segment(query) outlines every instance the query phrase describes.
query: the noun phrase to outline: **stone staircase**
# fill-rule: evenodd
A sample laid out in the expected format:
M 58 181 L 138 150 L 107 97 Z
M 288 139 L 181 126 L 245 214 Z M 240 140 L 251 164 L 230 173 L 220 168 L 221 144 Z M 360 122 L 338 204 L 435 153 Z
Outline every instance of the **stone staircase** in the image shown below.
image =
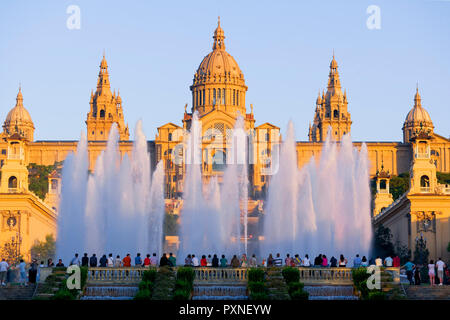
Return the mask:
M 15 285 L 9 285 L 6 287 L 0 287 L 0 300 L 31 300 L 35 291 L 36 285 L 21 286 L 19 285 L 13 284 Z
M 266 280 L 265 282 L 268 289 L 268 295 L 270 300 L 291 300 L 289 294 L 287 285 L 282 274 L 282 268 L 271 268 L 267 270 L 266 276 Z
M 47 300 L 51 299 L 61 286 L 62 281 L 66 278 L 66 271 L 54 269 L 50 275 L 46 279 L 44 283 L 39 283 L 34 296 L 33 299 L 40 300 Z
M 450 300 L 450 286 L 446 285 L 442 286 L 418 285 L 419 286 L 410 285 L 406 285 L 405 288 L 407 296 L 407 299 L 412 300 Z

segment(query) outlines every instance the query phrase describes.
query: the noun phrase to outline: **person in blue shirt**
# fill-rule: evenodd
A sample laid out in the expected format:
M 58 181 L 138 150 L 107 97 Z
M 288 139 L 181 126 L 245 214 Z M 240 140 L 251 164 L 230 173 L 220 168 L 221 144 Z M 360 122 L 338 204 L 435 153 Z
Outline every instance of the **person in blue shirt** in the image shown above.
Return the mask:
M 358 253 L 353 261 L 353 267 L 355 268 L 359 268 L 361 265 L 361 261 L 362 263 L 360 256 L 359 258 L 359 254 Z
M 27 282 L 26 268 L 26 264 L 23 259 L 21 260 L 20 261 L 19 267 L 21 282 L 20 280 L 21 287 L 22 285 L 27 286 Z
M 411 286 L 412 284 L 413 286 L 413 267 L 416 265 L 410 261 L 409 261 L 402 267 L 400 268 L 405 268 L 408 280 L 409 280 Z
M 137 256 L 135 258 L 135 266 L 142 266 L 142 262 L 141 255 L 140 253 L 137 253 Z

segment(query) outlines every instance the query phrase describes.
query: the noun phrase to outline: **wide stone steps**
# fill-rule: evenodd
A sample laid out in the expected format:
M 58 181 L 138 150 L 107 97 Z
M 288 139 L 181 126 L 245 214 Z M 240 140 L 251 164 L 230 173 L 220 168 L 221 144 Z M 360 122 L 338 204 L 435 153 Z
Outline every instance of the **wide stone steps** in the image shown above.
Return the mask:
M 405 288 L 408 299 L 415 300 L 450 300 L 450 286 L 431 286 L 427 285 L 413 286 L 412 285 Z
M 35 285 L 29 285 L 25 287 L 17 285 L 14 285 L 6 287 L 1 287 L 0 290 L 0 300 L 28 300 L 32 299 L 35 289 Z

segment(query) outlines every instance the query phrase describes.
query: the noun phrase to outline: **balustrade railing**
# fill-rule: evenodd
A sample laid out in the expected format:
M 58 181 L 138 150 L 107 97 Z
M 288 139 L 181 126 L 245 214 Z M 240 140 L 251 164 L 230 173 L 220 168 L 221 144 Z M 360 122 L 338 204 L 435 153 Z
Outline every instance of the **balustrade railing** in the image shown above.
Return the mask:
M 194 268 L 195 275 L 194 282 L 201 283 L 208 282 L 206 283 L 223 282 L 231 282 L 235 283 L 242 282 L 247 282 L 248 278 L 248 268 L 211 268 L 205 267 L 207 268 Z
M 138 283 L 141 281 L 143 272 L 150 269 L 149 268 L 137 267 L 123 267 L 119 268 L 103 267 L 90 267 L 88 271 L 87 280 L 88 283 Z

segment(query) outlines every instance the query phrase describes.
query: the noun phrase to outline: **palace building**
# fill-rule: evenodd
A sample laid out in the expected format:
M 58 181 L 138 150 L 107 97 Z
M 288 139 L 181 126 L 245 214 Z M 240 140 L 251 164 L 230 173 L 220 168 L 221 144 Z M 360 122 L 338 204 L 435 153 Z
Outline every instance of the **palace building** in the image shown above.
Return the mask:
M 254 161 L 249 167 L 249 181 L 251 188 L 249 206 L 250 210 L 261 211 L 264 195 L 270 182 L 270 158 L 273 147 L 282 141 L 280 129 L 277 125 L 262 121 L 256 122 L 253 105 L 246 102 L 247 84 L 243 73 L 237 62 L 226 50 L 225 34 L 219 22 L 213 34 L 212 51 L 204 57 L 194 75 L 190 88 L 192 95 L 191 107 L 180 111 L 181 122 L 169 122 L 157 128 L 155 139 L 147 142 L 153 165 L 164 160 L 165 174 L 165 193 L 168 205 L 179 208 L 185 173 L 184 165 L 174 160 L 183 153 L 178 146 L 184 142 L 196 111 L 202 128 L 202 174 L 206 182 L 211 176 L 218 176 L 221 181 L 231 143 L 230 129 L 233 129 L 239 116 L 243 116 L 244 128 L 253 144 L 249 153 Z M 417 88 L 413 106 L 402 125 L 403 141 L 391 142 L 366 142 L 370 163 L 370 176 L 378 186 L 373 203 L 373 221 L 375 226 L 382 224 L 391 228 L 395 240 L 413 250 L 416 237 L 420 235 L 426 238 L 433 258 L 440 256 L 449 258 L 446 247 L 450 239 L 450 186 L 437 181 L 437 172 L 450 173 L 450 140 L 436 133 L 430 116 L 421 103 L 421 98 Z M 60 187 L 60 173 L 56 170 L 48 174 L 49 188 L 44 200 L 29 190 L 27 166 L 31 164 L 51 166 L 63 161 L 69 153 L 76 151 L 77 141 L 34 141 L 35 124 L 23 103 L 22 89 L 20 87 L 14 108 L 7 114 L 0 137 L 0 162 L 1 166 L 0 209 L 1 226 L 0 245 L 19 235 L 24 239 L 21 252 L 28 252 L 34 240 L 43 240 L 46 234 L 56 234 L 56 224 Z M 326 91 L 319 92 L 308 133 L 309 141 L 297 141 L 298 168 L 309 162 L 312 156 L 319 159 L 323 144 L 329 133 L 338 144 L 343 135 L 351 133 L 352 122 L 348 97 L 340 82 L 338 63 L 333 53 L 329 71 Z M 129 129 L 124 116 L 126 109 L 122 104 L 122 98 L 119 93 L 111 90 L 107 60 L 102 56 L 95 92 L 91 93 L 86 121 L 90 169 L 94 171 L 96 159 L 105 148 L 111 126 L 116 123 L 120 135 L 119 148 L 121 153 L 131 155 L 133 141 L 129 140 Z M 395 201 L 389 191 L 390 177 L 409 172 L 410 178 L 410 189 Z M 359 149 L 363 142 L 354 142 L 354 146 Z

